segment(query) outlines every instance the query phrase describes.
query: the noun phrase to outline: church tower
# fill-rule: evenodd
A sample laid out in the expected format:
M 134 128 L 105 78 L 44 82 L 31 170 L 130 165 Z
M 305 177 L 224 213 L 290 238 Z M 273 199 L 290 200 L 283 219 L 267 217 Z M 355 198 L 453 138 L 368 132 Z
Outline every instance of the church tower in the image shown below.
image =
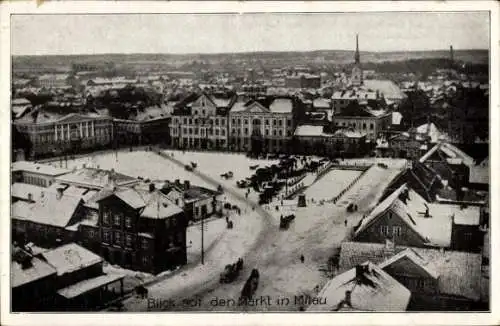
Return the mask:
M 363 84 L 363 73 L 361 68 L 360 59 L 359 47 L 358 38 L 358 34 L 356 34 L 356 48 L 355 57 L 354 55 L 355 62 L 351 75 L 351 84 L 355 86 L 359 86 Z

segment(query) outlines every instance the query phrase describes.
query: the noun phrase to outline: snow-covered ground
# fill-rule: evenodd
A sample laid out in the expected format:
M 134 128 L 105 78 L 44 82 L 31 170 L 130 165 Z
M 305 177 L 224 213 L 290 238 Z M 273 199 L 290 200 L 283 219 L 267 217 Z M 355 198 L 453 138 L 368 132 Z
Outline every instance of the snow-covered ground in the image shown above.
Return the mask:
M 360 179 L 341 199 L 350 198 L 357 201 L 360 210 L 353 213 L 348 213 L 342 204 L 312 202 L 310 198 L 307 202 L 307 207 L 296 207 L 296 200 L 289 200 L 283 201 L 283 207 L 278 199 L 265 206 L 266 211 L 272 216 L 275 223 L 272 230 L 272 236 L 266 238 L 260 245 L 260 250 L 255 253 L 257 260 L 252 264 L 246 264 L 243 274 L 233 283 L 220 286 L 201 296 L 202 304 L 197 307 L 182 308 L 176 307 L 175 310 L 200 310 L 239 311 L 243 310 L 262 311 L 295 311 L 299 310 L 299 305 L 291 304 L 287 306 L 268 305 L 251 307 L 241 307 L 213 306 L 210 301 L 214 298 L 233 298 L 237 300 L 244 283 L 249 275 L 251 268 L 258 268 L 260 273 L 260 281 L 255 297 L 270 295 L 274 299 L 278 297 L 286 297 L 293 301 L 296 295 L 314 294 L 315 288 L 320 288 L 327 280 L 327 262 L 341 242 L 348 238 L 353 227 L 358 223 L 361 218 L 375 207 L 386 186 L 401 170 L 397 168 L 385 169 L 374 165 Z M 296 217 L 287 230 L 279 230 L 276 225 L 280 215 L 284 215 L 290 212 L 294 212 Z M 305 263 L 300 262 L 300 255 L 305 257 Z
M 163 152 L 168 155 L 173 155 L 173 158 L 178 160 L 186 164 L 193 162 L 197 162 L 197 170 L 212 177 L 224 186 L 231 187 L 244 194 L 247 189 L 240 189 L 236 187 L 236 182 L 251 176 L 256 171 L 250 169 L 250 166 L 258 165 L 261 168 L 279 163 L 279 160 L 266 160 L 249 158 L 240 153 L 225 153 L 203 152 L 186 152 L 170 150 L 167 150 Z M 233 177 L 229 179 L 222 178 L 220 175 L 230 171 L 233 172 Z
M 319 180 L 305 190 L 306 198 L 312 198 L 317 201 L 322 200 L 329 200 L 335 197 L 339 194 L 357 177 L 362 173 L 362 171 L 350 170 L 335 170 L 330 171 L 319 179 Z
M 183 168 L 161 157 L 153 152 L 140 150 L 131 152 L 123 151 L 117 153 L 113 152 L 101 153 L 84 157 L 80 157 L 73 160 L 68 160 L 67 166 L 69 169 L 76 168 L 81 168 L 82 166 L 105 169 L 113 169 L 117 172 L 125 174 L 134 177 L 139 177 L 148 178 L 152 180 L 168 180 L 173 181 L 180 178 L 181 182 L 188 179 L 194 185 L 206 187 L 212 189 L 216 188 Z M 56 161 L 49 164 L 55 166 L 59 166 L 60 162 Z

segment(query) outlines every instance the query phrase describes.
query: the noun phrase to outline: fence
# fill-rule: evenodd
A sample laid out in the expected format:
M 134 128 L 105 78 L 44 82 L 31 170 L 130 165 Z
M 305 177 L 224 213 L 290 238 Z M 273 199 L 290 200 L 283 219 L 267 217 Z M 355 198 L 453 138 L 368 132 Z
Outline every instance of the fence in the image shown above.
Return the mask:
M 285 199 L 289 199 L 299 192 L 303 189 L 305 188 L 304 183 L 302 182 L 292 187 L 289 187 L 287 191 L 285 192 L 284 197 Z
M 370 167 L 364 169 L 361 174 L 356 177 L 353 181 L 336 196 L 330 200 L 335 204 L 336 204 L 339 199 L 348 191 L 364 176 L 366 172 L 370 169 L 371 165 L 370 166 Z

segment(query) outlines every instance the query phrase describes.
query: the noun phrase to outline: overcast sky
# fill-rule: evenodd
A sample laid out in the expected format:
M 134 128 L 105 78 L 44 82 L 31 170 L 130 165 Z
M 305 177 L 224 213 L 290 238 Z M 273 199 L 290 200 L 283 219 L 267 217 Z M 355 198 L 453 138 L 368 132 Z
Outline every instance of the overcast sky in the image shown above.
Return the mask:
M 160 14 L 88 15 L 12 15 L 12 54 L 19 55 L 121 53 L 207 53 L 261 51 L 304 51 L 324 49 L 353 50 L 355 46 L 355 34 L 359 33 L 361 51 L 391 51 L 448 49 L 451 44 L 456 49 L 487 49 L 489 45 L 489 17 L 487 12 L 469 13 L 348 13 L 326 14 L 256 14 L 194 15 L 180 14 L 174 15 Z

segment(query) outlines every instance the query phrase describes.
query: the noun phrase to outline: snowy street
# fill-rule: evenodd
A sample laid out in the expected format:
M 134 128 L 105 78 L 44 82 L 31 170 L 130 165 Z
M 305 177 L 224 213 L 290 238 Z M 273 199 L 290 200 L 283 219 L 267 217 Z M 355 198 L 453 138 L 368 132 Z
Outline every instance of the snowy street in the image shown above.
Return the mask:
M 160 303 L 154 304 L 146 299 L 140 299 L 133 295 L 124 301 L 127 311 L 194 310 L 285 310 L 298 311 L 300 305 L 236 306 L 218 305 L 214 298 L 238 299 L 242 288 L 252 268 L 259 268 L 260 282 L 255 296 L 285 297 L 291 298 L 297 295 L 313 295 L 316 287 L 321 287 L 328 278 L 327 263 L 334 251 L 349 235 L 353 226 L 374 207 L 386 186 L 404 167 L 405 161 L 390 161 L 388 169 L 373 165 L 335 204 L 321 201 L 336 196 L 362 172 L 360 171 L 334 169 L 317 180 L 314 174 L 309 173 L 304 180 L 307 207 L 297 207 L 296 200 L 285 200 L 282 207 L 280 198 L 262 207 L 255 203 L 258 194 L 253 191 L 245 198 L 246 189 L 236 188 L 236 180 L 247 178 L 254 172 L 248 166 L 258 164 L 263 167 L 277 162 L 250 159 L 240 154 L 204 153 L 172 151 L 156 152 L 140 151 L 134 152 L 111 153 L 68 161 L 68 167 L 92 166 L 111 169 L 125 174 L 158 180 L 186 179 L 197 185 L 202 185 L 213 189 L 220 185 L 224 187 L 226 200 L 239 206 L 242 211 L 241 216 L 232 213 L 231 218 L 236 226 L 231 230 L 225 229 L 225 219 L 215 219 L 205 223 L 205 264 L 201 265 L 201 225 L 189 226 L 187 236 L 188 264 L 175 271 L 146 279 L 150 299 L 158 299 Z M 236 280 L 228 284 L 219 284 L 219 276 L 225 265 L 235 262 L 241 256 L 244 260 L 244 268 Z M 295 214 L 295 219 L 288 230 L 278 230 L 280 215 Z M 373 164 L 374 160 L 346 160 L 341 164 Z M 356 213 L 348 213 L 345 206 L 350 202 L 358 203 L 359 209 Z M 198 167 L 192 172 L 186 171 L 182 166 L 197 161 Z M 223 179 L 219 175 L 231 170 L 235 176 L 231 179 Z M 145 159 L 149 162 L 147 169 L 136 163 Z M 304 264 L 299 258 L 304 255 Z

